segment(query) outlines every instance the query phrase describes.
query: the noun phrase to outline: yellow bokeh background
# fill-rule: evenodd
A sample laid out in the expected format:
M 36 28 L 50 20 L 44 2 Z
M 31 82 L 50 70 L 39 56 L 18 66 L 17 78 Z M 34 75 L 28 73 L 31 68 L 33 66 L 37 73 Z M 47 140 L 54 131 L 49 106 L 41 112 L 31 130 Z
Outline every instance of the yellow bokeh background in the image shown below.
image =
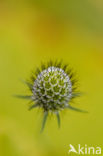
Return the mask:
M 86 1 L 80 0 L 60 1 L 56 0 L 50 1 L 45 0 L 33 1 L 17 1 L 5 0 L 0 2 L 0 156 L 67 156 L 68 152 L 69 144 L 77 145 L 78 144 L 91 146 L 95 146 L 97 145 L 103 148 L 103 72 L 103 4 L 102 0 L 96 0 Z M 29 78 L 31 71 L 40 65 L 40 63 L 48 61 L 50 59 L 54 60 L 56 59 L 60 60 L 62 59 L 64 63 L 69 63 L 77 72 L 80 84 L 79 88 L 85 94 L 77 100 L 72 105 L 85 110 L 88 110 L 89 114 L 84 114 L 71 111 L 70 110 L 61 112 L 61 128 L 58 130 L 57 122 L 55 117 L 48 119 L 44 132 L 40 135 L 40 128 L 43 115 L 41 110 L 36 109 L 31 111 L 28 111 L 27 101 L 14 98 L 12 95 L 17 94 L 28 94 L 28 88 L 19 80 Z

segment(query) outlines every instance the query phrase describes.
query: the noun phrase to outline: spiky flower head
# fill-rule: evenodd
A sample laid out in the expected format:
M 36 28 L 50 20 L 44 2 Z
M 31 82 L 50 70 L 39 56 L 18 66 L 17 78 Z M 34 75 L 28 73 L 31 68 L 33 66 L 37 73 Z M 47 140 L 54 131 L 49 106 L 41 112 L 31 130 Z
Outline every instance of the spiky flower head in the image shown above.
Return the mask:
M 39 74 L 34 82 L 33 88 L 32 93 L 33 91 L 33 99 L 35 99 L 40 107 L 41 107 L 46 111 L 54 111 L 63 109 L 68 106 L 68 102 L 69 102 L 72 96 L 72 86 L 71 81 L 69 77 L 65 72 L 63 69 L 57 67 L 51 66 L 44 70 Z
M 75 75 L 71 68 L 68 67 L 68 65 L 63 65 L 60 61 L 59 63 L 50 61 L 47 65 L 43 64 L 41 65 L 41 69 L 37 68 L 37 70 L 32 72 L 32 75 L 30 80 L 26 82 L 31 92 L 31 95 L 29 96 L 19 96 L 19 97 L 28 99 L 29 98 L 33 103 L 30 107 L 29 109 L 31 110 L 33 108 L 38 107 L 43 109 L 44 111 L 44 116 L 43 120 L 42 129 L 43 130 L 49 112 L 54 113 L 56 114 L 59 126 L 60 126 L 60 118 L 59 113 L 61 110 L 69 108 L 70 109 L 81 112 L 86 112 L 74 107 L 73 107 L 69 104 L 71 103 L 73 98 L 77 97 L 81 94 L 77 91 L 77 80 L 75 77 Z

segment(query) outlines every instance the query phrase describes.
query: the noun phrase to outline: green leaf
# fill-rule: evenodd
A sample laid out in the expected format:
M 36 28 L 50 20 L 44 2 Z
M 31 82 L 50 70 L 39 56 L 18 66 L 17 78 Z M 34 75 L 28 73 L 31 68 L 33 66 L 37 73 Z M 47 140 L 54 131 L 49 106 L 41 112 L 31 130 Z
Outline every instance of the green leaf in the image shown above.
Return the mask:
M 27 100 L 31 100 L 31 97 L 33 96 L 25 95 L 13 95 L 14 97 Z
M 88 113 L 88 111 L 82 110 L 78 108 L 73 107 L 69 105 L 67 108 L 72 110 L 75 111 L 84 113 Z
M 58 122 L 58 126 L 60 129 L 60 117 L 59 112 L 56 112 L 57 122 Z
M 41 132 L 42 133 L 45 127 L 46 121 L 47 121 L 48 113 L 49 112 L 45 111 L 44 114 L 42 125 Z
M 30 105 L 29 110 L 33 110 L 31 109 L 35 108 L 39 106 L 39 104 L 35 104 L 31 106 Z

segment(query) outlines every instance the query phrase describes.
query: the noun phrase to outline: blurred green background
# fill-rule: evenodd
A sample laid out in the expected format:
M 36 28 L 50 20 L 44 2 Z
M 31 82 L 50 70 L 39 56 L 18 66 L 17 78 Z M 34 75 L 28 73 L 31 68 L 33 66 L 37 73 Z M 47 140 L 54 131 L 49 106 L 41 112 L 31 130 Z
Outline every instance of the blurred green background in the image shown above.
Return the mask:
M 0 156 L 68 156 L 69 143 L 74 145 L 78 144 L 92 146 L 90 145 L 103 147 L 103 1 L 101 0 L 60 0 L 53 0 L 49 1 L 45 0 L 28 0 L 24 1 L 2 0 L 0 2 Z M 89 114 L 85 114 L 69 111 L 71 110 L 61 112 L 61 129 L 59 130 L 57 126 L 57 122 L 55 117 L 48 119 L 45 130 L 42 134 L 39 133 L 42 119 L 42 111 L 37 109 L 29 112 L 28 109 L 27 101 L 13 98 L 12 94 L 24 94 L 28 93 L 28 88 L 20 82 L 20 79 L 24 79 L 29 78 L 31 71 L 40 65 L 41 61 L 47 62 L 50 59 L 63 59 L 64 63 L 69 63 L 77 71 L 79 79 L 81 91 L 85 92 L 85 95 L 75 101 L 74 105 L 79 108 L 81 108 L 89 111 Z

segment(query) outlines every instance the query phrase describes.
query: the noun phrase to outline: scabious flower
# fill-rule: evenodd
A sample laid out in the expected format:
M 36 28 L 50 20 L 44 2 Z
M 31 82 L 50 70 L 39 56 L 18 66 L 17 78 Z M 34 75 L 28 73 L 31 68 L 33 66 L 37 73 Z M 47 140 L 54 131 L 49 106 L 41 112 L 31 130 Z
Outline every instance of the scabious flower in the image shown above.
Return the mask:
M 69 109 L 81 112 L 86 112 L 77 108 L 72 107 L 70 103 L 71 103 L 73 99 L 79 96 L 80 96 L 80 92 L 77 91 L 77 80 L 75 77 L 75 73 L 73 73 L 72 69 L 67 66 L 69 65 L 64 65 L 60 62 L 54 62 L 50 61 L 45 65 L 46 64 L 42 64 L 40 70 L 38 67 L 35 72 L 33 70 L 32 75 L 29 81 L 25 81 L 28 86 L 31 92 L 31 95 L 29 96 L 19 96 L 17 97 L 29 99 L 34 103 L 29 107 L 29 110 L 38 107 L 43 109 L 44 115 L 42 127 L 41 131 L 42 129 L 43 131 L 46 121 L 47 117 L 49 113 L 55 113 L 57 117 L 58 124 L 60 127 L 60 117 L 59 112 L 65 109 L 69 108 Z

